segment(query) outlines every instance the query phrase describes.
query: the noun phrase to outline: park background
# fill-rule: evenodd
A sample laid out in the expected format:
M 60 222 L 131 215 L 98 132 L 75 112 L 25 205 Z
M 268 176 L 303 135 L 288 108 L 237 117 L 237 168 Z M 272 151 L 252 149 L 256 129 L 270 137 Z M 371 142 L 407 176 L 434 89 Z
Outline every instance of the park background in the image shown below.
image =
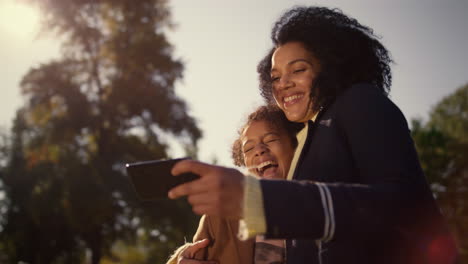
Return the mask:
M 374 30 L 394 58 L 391 98 L 401 109 L 410 123 L 425 171 L 457 237 L 459 246 L 466 262 L 467 208 L 463 203 L 468 197 L 463 186 L 467 184 L 466 159 L 467 124 L 468 40 L 468 0 L 352 1 L 202 1 L 123 1 L 66 1 L 0 0 L 0 61 L 1 77 L 0 126 L 2 137 L 0 212 L 0 263 L 7 263 L 142 263 L 160 263 L 186 237 L 190 240 L 197 217 L 191 215 L 184 201 L 155 204 L 141 204 L 134 198 L 118 165 L 125 161 L 154 158 L 189 156 L 231 167 L 230 146 L 246 115 L 262 103 L 257 88 L 256 64 L 270 47 L 269 33 L 273 22 L 284 10 L 296 4 L 315 4 L 339 8 Z M 108 29 L 99 23 L 103 10 L 110 13 L 113 9 L 130 11 L 128 20 L 118 18 Z M 123 81 L 110 78 L 119 67 L 136 71 L 143 78 Z M 82 80 L 94 74 L 89 62 L 96 62 L 107 70 L 89 84 Z M 79 11 L 96 17 L 76 24 L 67 24 Z M 127 40 L 133 36 L 123 31 L 141 27 L 142 39 Z M 116 47 L 117 39 L 107 42 L 113 31 L 122 33 L 119 40 L 129 46 Z M 120 114 L 108 120 L 92 120 L 95 115 L 108 116 L 114 111 Z M 61 94 L 60 86 L 73 90 L 74 85 L 81 86 L 71 94 Z M 151 75 L 160 77 L 151 78 L 152 84 L 137 82 Z M 166 36 L 167 43 L 151 36 L 151 26 L 155 36 Z M 111 91 L 122 91 L 118 96 L 110 97 Z M 112 87 L 107 91 L 99 91 L 99 87 Z M 172 99 L 160 102 L 158 96 Z M 43 17 L 49 24 L 39 24 Z M 90 49 L 83 44 L 95 43 Z M 63 79 L 54 78 L 60 72 Z M 97 95 L 79 97 L 85 93 Z M 82 175 L 94 175 L 93 180 Z M 148 12 L 153 9 L 167 12 Z M 142 118 L 135 118 L 139 112 Z

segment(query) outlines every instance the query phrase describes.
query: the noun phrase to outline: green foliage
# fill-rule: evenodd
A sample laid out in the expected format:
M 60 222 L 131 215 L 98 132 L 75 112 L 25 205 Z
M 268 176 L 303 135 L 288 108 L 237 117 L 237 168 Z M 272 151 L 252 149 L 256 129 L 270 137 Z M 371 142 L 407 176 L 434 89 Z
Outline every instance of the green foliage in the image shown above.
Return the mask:
M 464 143 L 468 143 L 468 83 L 458 89 L 452 94 L 442 99 L 431 112 L 430 117 L 429 125 L 432 126 L 446 134 L 460 142 Z
M 468 84 L 467 84 L 442 100 L 435 106 L 431 112 L 429 121 L 424 126 L 420 120 L 413 120 L 412 127 L 412 133 L 420 158 L 422 167 L 429 181 L 444 214 L 447 218 L 449 224 L 456 238 L 459 249 L 461 253 L 461 263 L 468 263 L 468 206 L 465 201 L 468 201 L 468 170 Z
M 43 9 L 45 28 L 64 38 L 63 57 L 30 70 L 22 79 L 21 91 L 26 100 L 25 105 L 18 110 L 7 149 L 1 152 L 5 154 L 1 177 L 6 196 L 1 205 L 0 258 L 5 257 L 11 263 L 22 261 L 29 263 L 84 263 L 87 249 L 91 252 L 91 263 L 98 263 L 103 256 L 115 258 L 112 248 L 117 241 L 131 245 L 139 239 L 135 230 L 145 233 L 153 231 L 152 249 L 141 256 L 141 261 L 162 262 L 176 246 L 182 243 L 184 235 L 193 233 L 197 219 L 184 201 L 169 201 L 147 204 L 140 203 L 136 198 L 123 166 L 126 162 L 166 158 L 168 145 L 161 139 L 164 134 L 172 134 L 192 155 L 196 155 L 196 144 L 201 134 L 184 101 L 175 94 L 174 83 L 182 77 L 183 64 L 171 56 L 172 48 L 165 36 L 165 30 L 170 29 L 169 11 L 164 0 L 131 1 L 127 0 L 51 0 L 47 1 L 32 1 Z

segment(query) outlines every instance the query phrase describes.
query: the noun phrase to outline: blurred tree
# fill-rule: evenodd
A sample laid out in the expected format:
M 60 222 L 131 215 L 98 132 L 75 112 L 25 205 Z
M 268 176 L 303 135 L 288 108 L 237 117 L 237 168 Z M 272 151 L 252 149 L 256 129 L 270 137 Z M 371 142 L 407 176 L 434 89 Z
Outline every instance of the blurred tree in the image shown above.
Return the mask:
M 442 99 L 431 111 L 429 120 L 425 125 L 419 120 L 413 120 L 412 127 L 412 134 L 416 144 L 419 153 L 422 166 L 440 205 L 456 238 L 461 255 L 461 263 L 468 263 L 468 146 L 468 83 L 458 89 L 452 94 Z
M 137 242 L 136 230 L 158 234 L 152 241 L 159 255 L 150 257 L 153 263 L 162 262 L 177 245 L 182 243 L 184 234 L 192 233 L 197 219 L 184 202 L 139 203 L 124 172 L 123 163 L 141 160 L 166 158 L 168 145 L 163 139 L 167 135 L 174 135 L 188 152 L 187 155 L 196 155 L 196 144 L 201 134 L 184 101 L 175 94 L 174 83 L 182 77 L 183 64 L 172 56 L 172 48 L 165 36 L 165 31 L 172 28 L 167 2 L 163 0 L 148 0 L 136 2 L 129 0 L 58 0 L 32 1 L 43 10 L 45 30 L 57 33 L 63 41 L 63 58 L 33 68 L 23 78 L 20 88 L 27 103 L 18 110 L 12 131 L 8 160 L 2 171 L 5 193 L 6 212 L 2 213 L 1 248 L 12 263 L 82 263 L 88 254 L 93 264 L 97 264 L 104 255 L 113 258 L 111 249 L 114 241 Z
M 431 112 L 430 117 L 429 125 L 437 129 L 462 143 L 468 143 L 468 84 L 466 84 L 459 88 L 452 94 L 442 99 Z

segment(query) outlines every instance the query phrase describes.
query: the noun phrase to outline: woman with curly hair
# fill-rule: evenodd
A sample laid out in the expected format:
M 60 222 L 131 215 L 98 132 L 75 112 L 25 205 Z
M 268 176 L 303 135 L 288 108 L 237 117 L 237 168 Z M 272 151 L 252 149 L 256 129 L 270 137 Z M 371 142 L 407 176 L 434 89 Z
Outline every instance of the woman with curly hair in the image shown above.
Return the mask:
M 174 167 L 173 174 L 191 171 L 200 175 L 202 179 L 216 181 L 216 186 L 202 188 L 195 182 L 173 189 L 168 196 L 175 198 L 187 194 L 194 211 L 243 219 L 240 234 L 245 239 L 261 234 L 268 238 L 286 239 L 286 263 L 314 263 L 327 264 L 350 263 L 385 263 L 390 264 L 455 263 L 457 255 L 454 243 L 423 174 L 407 123 L 401 111 L 388 97 L 391 83 L 390 54 L 370 29 L 338 10 L 319 7 L 295 7 L 285 12 L 274 25 L 271 35 L 273 47 L 258 65 L 262 96 L 272 105 L 279 107 L 290 121 L 304 124 L 305 128 L 298 134 L 298 145 L 287 180 L 269 180 L 246 177 L 236 171 L 191 161 L 181 162 Z M 243 205 L 227 197 L 242 197 Z
M 250 174 L 260 178 L 269 179 L 285 179 L 288 172 L 297 142 L 296 133 L 303 128 L 302 124 L 289 122 L 282 111 L 276 107 L 266 106 L 261 106 L 248 116 L 246 122 L 238 132 L 238 137 L 232 145 L 232 157 L 236 166 L 247 168 Z M 241 241 L 237 238 L 238 220 L 221 218 L 222 217 L 202 215 L 198 229 L 193 239 L 194 243 L 188 243 L 177 249 L 167 264 L 186 263 L 212 264 L 216 262 L 224 264 L 234 263 L 271 263 L 277 261 L 283 261 L 284 257 L 283 241 L 267 240 L 260 238 Z
M 289 120 L 306 124 L 307 136 L 299 142 L 303 143 L 301 159 L 294 167 L 294 179 L 299 182 L 291 183 L 288 200 L 283 206 L 291 208 L 289 202 L 303 204 L 288 212 L 288 217 L 275 217 L 276 200 L 264 204 L 265 215 L 268 225 L 266 234 L 272 237 L 292 237 L 288 242 L 288 256 L 292 264 L 311 258 L 323 263 L 394 263 L 453 263 L 455 256 L 452 242 L 421 169 L 405 118 L 399 109 L 387 98 L 391 83 L 390 54 L 370 29 L 337 10 L 313 7 L 297 7 L 286 12 L 274 25 L 271 36 L 274 47 L 258 65 L 261 93 L 265 100 L 283 110 Z M 263 197 L 274 196 L 278 191 L 278 183 L 267 182 L 261 185 Z M 296 230 L 288 227 L 298 218 L 305 224 L 295 224 Z M 304 202 L 304 196 L 315 202 Z M 443 249 L 440 253 L 433 248 Z

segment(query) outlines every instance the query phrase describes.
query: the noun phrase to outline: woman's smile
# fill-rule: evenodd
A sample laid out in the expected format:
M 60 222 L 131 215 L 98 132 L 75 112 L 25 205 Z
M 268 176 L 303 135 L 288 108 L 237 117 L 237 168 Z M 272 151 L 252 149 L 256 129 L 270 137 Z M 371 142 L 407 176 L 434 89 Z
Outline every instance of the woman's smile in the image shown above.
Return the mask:
M 306 122 L 312 118 L 315 113 L 312 110 L 312 101 L 310 96 L 312 87 L 320 69 L 319 63 L 308 50 L 307 51 L 301 42 L 289 42 L 276 49 L 272 57 L 272 62 L 271 77 L 274 97 L 278 106 L 283 110 L 289 120 L 295 122 Z
M 298 93 L 293 95 L 287 96 L 286 95 L 283 99 L 284 108 L 287 109 L 291 106 L 301 101 L 304 96 L 304 94 L 302 93 Z

